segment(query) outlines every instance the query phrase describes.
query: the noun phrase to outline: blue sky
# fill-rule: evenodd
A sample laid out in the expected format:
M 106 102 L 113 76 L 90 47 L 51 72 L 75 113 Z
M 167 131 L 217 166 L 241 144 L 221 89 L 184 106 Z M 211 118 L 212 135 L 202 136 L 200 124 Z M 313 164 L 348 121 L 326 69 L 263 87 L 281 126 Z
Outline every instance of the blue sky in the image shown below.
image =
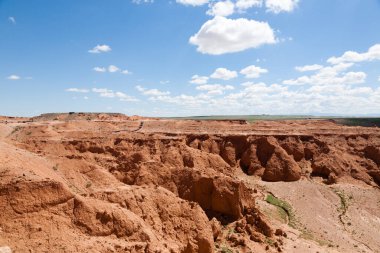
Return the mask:
M 224 114 L 277 114 L 380 115 L 380 0 L 227 0 L 219 1 L 197 0 L 148 1 L 124 0 L 32 0 L 0 0 L 0 115 L 22 115 L 29 116 L 47 112 L 85 111 L 92 112 L 121 112 L 129 115 L 160 116 L 211 115 Z

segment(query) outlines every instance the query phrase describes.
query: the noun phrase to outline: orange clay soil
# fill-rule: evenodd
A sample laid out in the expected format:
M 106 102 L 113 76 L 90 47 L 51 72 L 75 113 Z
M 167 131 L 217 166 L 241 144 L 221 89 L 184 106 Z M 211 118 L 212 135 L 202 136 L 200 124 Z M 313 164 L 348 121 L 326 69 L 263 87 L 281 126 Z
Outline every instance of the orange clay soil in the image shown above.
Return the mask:
M 117 114 L 47 114 L 32 118 L 18 118 L 0 117 L 0 252 L 194 252 L 380 252 L 380 128 L 349 127 L 341 126 L 327 120 L 261 121 L 250 124 L 243 121 L 222 121 L 164 120 Z

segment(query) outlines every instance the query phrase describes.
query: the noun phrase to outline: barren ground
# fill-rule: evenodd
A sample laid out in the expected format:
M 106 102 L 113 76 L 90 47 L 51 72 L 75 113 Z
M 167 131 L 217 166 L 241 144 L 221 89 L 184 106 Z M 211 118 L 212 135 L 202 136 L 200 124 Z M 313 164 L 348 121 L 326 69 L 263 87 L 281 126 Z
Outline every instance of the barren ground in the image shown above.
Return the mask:
M 0 252 L 205 252 L 380 252 L 380 128 L 342 126 L 328 120 L 260 121 L 249 124 L 243 121 L 170 120 L 129 117 L 119 114 L 49 114 L 33 118 L 18 118 L 0 117 Z

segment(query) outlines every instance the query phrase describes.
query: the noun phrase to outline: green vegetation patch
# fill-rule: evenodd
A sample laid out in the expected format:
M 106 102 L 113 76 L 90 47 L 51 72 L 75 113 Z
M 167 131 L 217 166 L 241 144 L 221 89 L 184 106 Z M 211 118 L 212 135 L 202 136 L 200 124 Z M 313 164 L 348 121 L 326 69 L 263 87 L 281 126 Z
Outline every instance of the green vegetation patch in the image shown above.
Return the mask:
M 330 244 L 328 241 L 323 240 L 316 237 L 309 231 L 304 229 L 304 230 L 300 231 L 303 233 L 298 237 L 305 239 L 306 240 L 314 241 L 316 242 L 321 246 L 326 246 Z
M 297 224 L 296 218 L 292 207 L 289 203 L 285 201 L 278 198 L 271 194 L 268 194 L 265 201 L 270 204 L 274 205 L 274 206 L 278 207 L 281 217 L 285 219 L 283 220 L 288 220 L 288 225 L 294 228 L 296 228 Z
M 342 215 L 345 215 L 346 211 L 347 213 L 348 205 L 348 199 L 345 193 L 341 191 L 337 190 L 333 191 L 339 196 L 340 200 L 340 207 L 338 209 L 339 213 L 340 211 Z
M 335 122 L 339 124 L 350 126 L 358 126 L 371 127 L 375 126 L 380 127 L 380 118 L 342 118 L 338 119 L 334 119 Z

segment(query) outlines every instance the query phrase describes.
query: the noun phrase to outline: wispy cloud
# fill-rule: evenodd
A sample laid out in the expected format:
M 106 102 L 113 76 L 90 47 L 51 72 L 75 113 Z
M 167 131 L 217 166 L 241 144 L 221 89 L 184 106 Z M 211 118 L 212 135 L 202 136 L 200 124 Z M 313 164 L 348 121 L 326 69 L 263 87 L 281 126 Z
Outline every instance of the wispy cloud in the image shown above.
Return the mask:
M 121 73 L 127 75 L 132 74 L 132 72 L 130 72 L 130 71 L 126 69 L 126 70 L 121 71 Z
M 9 80 L 17 80 L 21 79 L 21 77 L 17 75 L 11 75 L 6 78 Z
M 210 1 L 208 0 L 176 0 L 177 3 L 185 5 L 196 6 L 200 6 L 208 3 Z
M 106 68 L 102 67 L 94 67 L 93 69 L 94 71 L 103 73 L 107 71 Z
M 139 101 L 138 99 L 132 96 L 130 96 L 122 92 L 118 91 L 115 92 L 115 91 L 105 88 L 94 88 L 93 87 L 92 92 L 99 94 L 99 96 L 107 98 L 117 98 L 121 101 L 131 102 L 135 102 Z
M 83 93 L 87 93 L 90 91 L 87 89 L 73 88 L 69 88 L 64 91 L 70 92 Z
M 157 89 L 147 89 L 139 85 L 138 86 L 137 84 L 136 89 L 144 95 L 147 96 L 163 96 L 168 95 L 171 93 L 168 91 L 161 91 Z
M 132 0 L 132 3 L 136 4 L 149 3 L 154 3 L 154 0 Z
M 234 88 L 233 86 L 229 85 L 211 84 L 207 84 L 205 85 L 201 85 L 196 87 L 196 89 L 201 91 L 205 91 L 210 95 L 221 95 L 227 90 L 233 90 Z
M 301 72 L 314 71 L 319 70 L 323 68 L 323 66 L 318 64 L 314 64 L 312 65 L 298 66 L 294 68 L 298 71 Z
M 119 73 L 117 72 L 127 75 L 131 74 L 133 73 L 126 69 L 124 70 L 120 69 L 118 66 L 112 65 L 107 66 L 109 67 L 94 67 L 93 70 L 97 72 L 104 73 L 104 72 L 115 73 Z
M 13 23 L 11 24 L 16 24 L 16 19 L 14 17 L 10 16 L 11 17 L 8 17 L 9 22 Z

